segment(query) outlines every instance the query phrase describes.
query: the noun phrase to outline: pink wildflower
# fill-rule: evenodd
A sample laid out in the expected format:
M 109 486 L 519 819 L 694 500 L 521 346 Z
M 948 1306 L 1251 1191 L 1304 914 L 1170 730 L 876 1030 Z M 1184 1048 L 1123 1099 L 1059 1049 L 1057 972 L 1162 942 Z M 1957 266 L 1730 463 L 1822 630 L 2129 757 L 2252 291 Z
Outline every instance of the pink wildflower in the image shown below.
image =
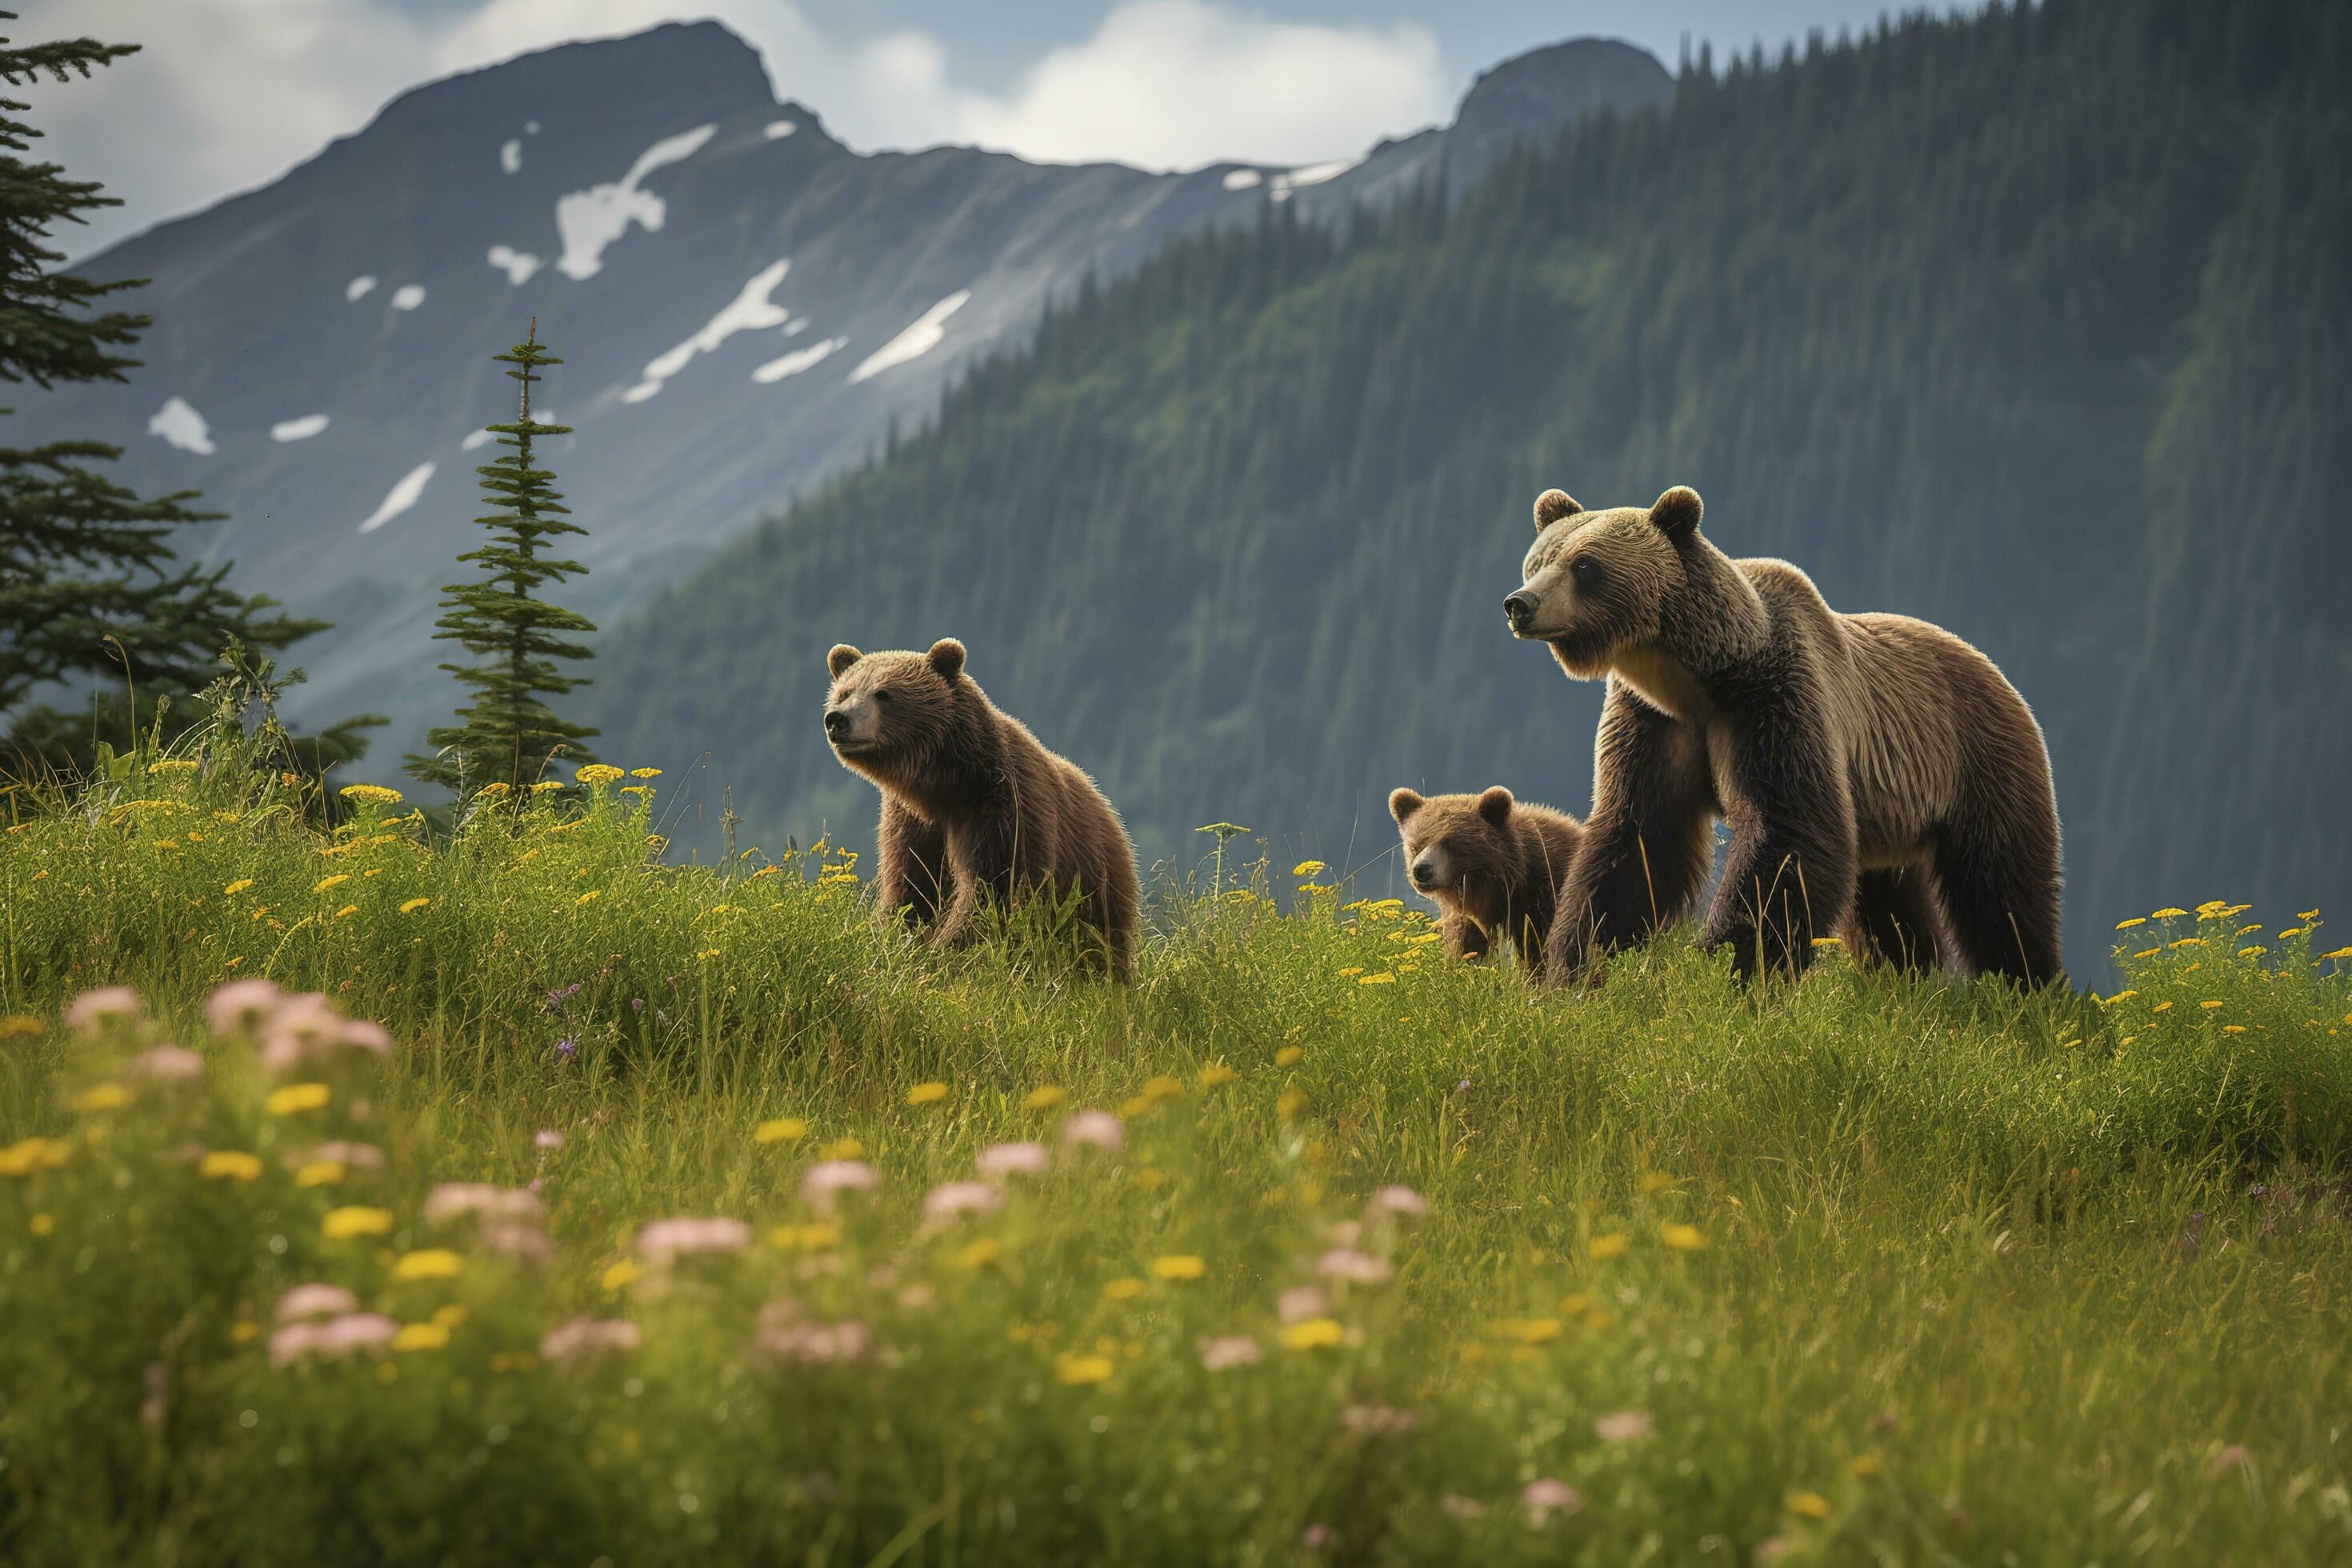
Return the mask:
M 1651 1436 L 1654 1429 L 1654 1420 L 1648 1411 L 1631 1409 L 1603 1415 L 1593 1422 L 1595 1435 L 1603 1441 L 1614 1444 L 1635 1441 Z
M 1392 1272 L 1390 1266 L 1383 1260 L 1350 1247 L 1341 1247 L 1328 1250 L 1317 1261 L 1317 1271 L 1326 1276 L 1361 1285 L 1376 1285 L 1388 1279 Z
M 434 1185 L 427 1197 L 423 1215 L 429 1224 L 438 1224 L 470 1215 L 478 1215 L 487 1219 L 499 1221 L 534 1221 L 541 1213 L 541 1203 L 532 1193 L 480 1183 L 446 1183 Z
M 131 1076 L 154 1082 L 192 1082 L 203 1078 L 205 1059 L 195 1051 L 173 1045 L 159 1045 L 131 1058 L 126 1065 L 126 1072 Z
M 205 1001 L 206 1020 L 214 1032 L 222 1035 L 257 1030 L 278 1008 L 284 994 L 278 986 L 267 979 L 254 978 L 230 982 L 215 989 Z
M 640 1327 L 631 1321 L 573 1318 L 557 1325 L 544 1335 L 539 1347 L 541 1359 L 552 1363 L 574 1363 L 606 1354 L 637 1349 L 641 1339 Z
M 803 1176 L 802 1191 L 804 1200 L 821 1212 L 830 1213 L 842 1193 L 871 1191 L 877 1184 L 878 1178 L 871 1166 L 860 1160 L 825 1161 L 812 1166 Z
M 1003 1197 L 997 1189 L 979 1182 L 950 1182 L 936 1187 L 925 1197 L 924 1211 L 928 1221 L 943 1222 L 966 1214 L 986 1213 L 1002 1206 Z
M 650 1223 L 639 1229 L 635 1247 L 649 1258 L 662 1261 L 683 1256 L 740 1251 L 749 1246 L 752 1237 L 751 1226 L 741 1220 L 725 1217 L 688 1217 L 669 1218 Z
M 133 1021 L 142 1014 L 143 1005 L 137 992 L 126 985 L 84 991 L 69 1005 L 64 1016 L 67 1026 L 77 1033 L 94 1030 L 113 1020 Z
M 1124 1146 L 1124 1130 L 1118 1118 L 1099 1110 L 1082 1110 L 1072 1116 L 1065 1126 L 1064 1136 L 1067 1142 L 1093 1147 L 1107 1152 L 1116 1152 Z
M 1522 1490 L 1519 1500 L 1521 1511 L 1530 1524 L 1540 1526 L 1549 1522 L 1555 1514 L 1565 1516 L 1576 1512 L 1582 1507 L 1583 1500 L 1576 1489 L 1554 1478 L 1540 1478 L 1528 1483 Z
M 1213 1338 L 1204 1337 L 1198 1341 L 1196 1347 L 1202 1368 L 1210 1372 L 1219 1372 L 1260 1363 L 1264 1356 L 1263 1349 L 1254 1338 L 1246 1335 L 1230 1335 Z
M 1042 1144 L 1029 1140 L 996 1143 L 982 1151 L 976 1161 L 976 1168 L 983 1177 L 1001 1178 L 1012 1175 L 1041 1176 L 1046 1173 L 1049 1162 L 1048 1152 Z
M 331 1283 L 309 1283 L 294 1287 L 280 1297 L 276 1309 L 276 1317 L 282 1322 L 350 1313 L 357 1309 L 357 1300 L 348 1289 Z
M 1277 1312 L 1282 1323 L 1290 1324 L 1329 1315 L 1329 1307 L 1326 1294 L 1318 1286 L 1306 1285 L 1286 1289 L 1277 1296 Z
M 1412 1188 L 1398 1184 L 1390 1184 L 1378 1189 L 1372 1196 L 1370 1205 L 1374 1213 L 1396 1216 L 1419 1217 L 1426 1215 L 1430 1211 L 1429 1202 Z

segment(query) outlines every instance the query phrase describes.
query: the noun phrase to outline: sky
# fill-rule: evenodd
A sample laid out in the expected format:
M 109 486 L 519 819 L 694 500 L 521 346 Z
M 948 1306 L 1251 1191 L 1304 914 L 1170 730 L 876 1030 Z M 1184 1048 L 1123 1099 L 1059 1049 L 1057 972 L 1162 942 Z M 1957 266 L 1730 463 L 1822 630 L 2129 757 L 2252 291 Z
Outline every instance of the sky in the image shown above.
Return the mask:
M 814 109 L 835 134 L 860 151 L 968 142 L 1053 163 L 1110 159 L 1161 170 L 1229 160 L 1296 164 L 1354 156 L 1379 139 L 1444 121 L 1478 71 L 1530 48 L 1580 35 L 1628 38 L 1675 67 L 1685 39 L 1712 41 L 1717 53 L 1873 25 L 1885 0 L 19 0 L 9 35 L 28 42 L 73 33 L 145 47 L 89 80 L 28 87 L 37 152 L 125 202 L 57 239 L 76 258 L 126 235 L 268 181 L 369 120 L 389 98 L 428 79 L 563 41 L 635 32 L 667 20 L 717 17 L 760 48 L 778 93 Z

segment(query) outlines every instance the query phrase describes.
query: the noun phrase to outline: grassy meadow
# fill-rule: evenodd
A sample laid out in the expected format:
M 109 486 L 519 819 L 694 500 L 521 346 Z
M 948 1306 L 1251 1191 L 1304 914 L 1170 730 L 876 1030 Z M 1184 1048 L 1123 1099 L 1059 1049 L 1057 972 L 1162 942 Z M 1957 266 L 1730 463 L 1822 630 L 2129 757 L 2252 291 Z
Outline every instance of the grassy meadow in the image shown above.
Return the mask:
M 125 762 L 88 788 L 12 795 L 0 883 L 0 1559 L 14 1563 L 532 1563 L 2322 1562 L 2352 1554 L 2352 985 L 2316 915 L 2194 901 L 2120 928 L 2126 988 L 2107 999 L 1862 974 L 1833 952 L 1809 980 L 1743 995 L 1680 937 L 1621 958 L 1590 993 L 1535 993 L 1509 970 L 1447 961 L 1421 910 L 1357 899 L 1338 868 L 1265 864 L 1246 836 L 1161 894 L 1131 988 L 1093 980 L 1034 931 L 946 956 L 877 933 L 846 856 L 743 852 L 721 868 L 659 864 L 662 778 L 599 769 L 519 803 L 481 795 L 446 830 L 385 791 L 346 792 L 331 831 L 301 784 L 228 744 Z

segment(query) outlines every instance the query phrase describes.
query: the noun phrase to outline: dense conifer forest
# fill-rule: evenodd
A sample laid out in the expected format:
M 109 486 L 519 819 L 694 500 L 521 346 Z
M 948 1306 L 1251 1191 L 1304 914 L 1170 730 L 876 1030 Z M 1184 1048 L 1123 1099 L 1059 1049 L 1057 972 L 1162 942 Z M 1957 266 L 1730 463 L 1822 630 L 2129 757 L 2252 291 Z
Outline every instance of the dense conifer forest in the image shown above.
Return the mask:
M 2352 766 L 2345 694 L 2352 653 L 2333 496 L 2352 478 L 2352 13 L 2312 1 L 2056 0 L 1957 20 L 1916 19 L 1781 57 L 1695 61 L 1662 110 L 1588 120 L 1465 192 L 1433 191 L 1329 232 L 1270 205 L 1255 225 L 1181 242 L 1129 279 L 1065 300 L 1027 349 L 971 374 L 929 426 L 761 529 L 602 645 L 593 712 L 615 757 L 679 762 L 712 747 L 706 844 L 726 784 L 750 838 L 870 834 L 872 794 L 826 753 L 817 720 L 826 645 L 970 644 L 974 678 L 1105 784 L 1150 858 L 1186 850 L 1189 828 L 1223 816 L 1351 866 L 1389 848 L 1388 789 L 1509 786 L 1582 810 L 1600 695 L 1507 637 L 1498 602 L 1517 582 L 1531 497 L 1557 483 L 1591 506 L 1646 502 L 1675 482 L 1706 495 L 1708 534 L 1733 555 L 1784 555 L 1811 573 L 1834 607 L 1923 616 L 1973 639 L 2007 669 L 2049 731 L 2068 840 L 2070 959 L 2095 973 L 2114 920 L 2163 902 L 2225 895 L 2285 910 L 2339 891 L 2352 835 L 2321 784 Z

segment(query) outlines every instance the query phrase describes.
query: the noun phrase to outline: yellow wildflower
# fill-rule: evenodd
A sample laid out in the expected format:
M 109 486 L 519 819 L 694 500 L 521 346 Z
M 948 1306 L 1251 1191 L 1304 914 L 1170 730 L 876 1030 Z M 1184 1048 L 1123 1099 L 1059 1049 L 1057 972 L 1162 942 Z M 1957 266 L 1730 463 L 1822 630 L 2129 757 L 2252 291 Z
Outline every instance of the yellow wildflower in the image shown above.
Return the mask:
M 2189 947 L 2202 947 L 2207 945 L 2206 940 L 2201 938 L 2179 939 L 2167 945 L 2175 950 Z
M 968 1269 L 978 1269 L 994 1262 L 1001 1257 L 1002 1247 L 995 1237 L 983 1237 L 970 1243 L 961 1248 L 957 1255 L 960 1265 Z
M 577 769 L 574 777 L 583 784 L 593 785 L 615 782 L 625 775 L 624 770 L 608 764 L 592 763 Z
M 394 1265 L 392 1277 L 396 1280 L 412 1281 L 456 1278 L 464 1271 L 465 1262 L 456 1252 L 444 1248 L 429 1248 L 404 1253 Z
M 468 1309 L 462 1304 L 451 1303 L 436 1309 L 432 1315 L 431 1321 L 446 1329 L 454 1329 L 466 1321 L 469 1315 Z
M 1107 1282 L 1102 1290 L 1103 1299 L 1112 1301 L 1131 1300 L 1142 1295 L 1148 1288 L 1144 1280 L 1134 1277 L 1119 1277 Z
M 647 779 L 661 776 L 663 770 L 656 767 L 639 767 L 630 770 L 630 776 L 640 779 Z
M 600 1284 L 607 1292 L 617 1292 L 639 1277 L 640 1269 L 633 1260 L 622 1259 L 606 1268 L 600 1277 Z
M 27 1221 L 29 1232 L 37 1237 L 47 1237 L 55 1233 L 55 1216 L 46 1212 L 39 1212 L 32 1215 Z
M 2320 955 L 2322 960 L 2342 960 L 2352 957 L 2352 945 L 2347 945 Z
M 1360 965 L 1342 967 L 1336 972 L 1339 977 L 1346 977 L 1361 975 L 1364 972 L 1364 966 Z
M 1562 1325 L 1559 1318 L 1507 1319 L 1499 1326 L 1504 1335 L 1528 1344 L 1538 1344 L 1556 1339 L 1561 1331 Z
M 2247 1032 L 2247 1026 L 2231 1024 L 2223 1026 L 2223 1033 L 2235 1034 Z
M 2235 956 L 2243 957 L 2258 955 L 2269 951 L 2265 945 L 2258 944 L 2248 944 L 2238 949 Z
M 1303 860 L 1294 867 L 1292 874 L 1296 877 L 1309 878 L 1318 876 L 1327 869 L 1326 862 L 1312 858 Z
M 308 1163 L 299 1167 L 294 1175 L 298 1187 L 307 1188 L 339 1184 L 345 1179 L 346 1170 L 341 1162 L 328 1160 Z
M 1859 1479 L 1870 1479 L 1881 1473 L 1883 1462 L 1879 1455 L 1874 1452 L 1864 1452 L 1852 1457 L 1847 1463 L 1849 1473 Z
M 866 1151 L 861 1142 L 854 1137 L 845 1137 L 824 1145 L 817 1151 L 821 1160 L 829 1161 L 856 1160 L 864 1157 Z
M 2178 907 L 2168 907 L 2154 911 L 2151 919 L 2168 919 L 2182 917 L 2189 912 Z
M 2156 948 L 2137 951 L 2132 956 L 2137 959 L 2144 959 L 2157 955 L 2161 949 Z
M 1669 1222 L 1661 1226 L 1659 1234 L 1662 1241 L 1671 1248 L 1681 1251 L 1696 1251 L 1703 1249 L 1706 1245 L 1706 1237 L 1696 1226 L 1686 1224 Z
M 2136 989 L 2126 989 L 2104 999 L 2093 998 L 2103 1005 L 2110 1005 L 2138 994 Z
M 912 1086 L 907 1093 L 907 1102 L 911 1106 L 919 1107 L 941 1102 L 949 1096 L 950 1089 L 946 1083 L 938 1081 L 928 1081 Z
M 158 760 L 149 764 L 147 771 L 150 774 L 163 775 L 186 773 L 195 772 L 200 764 L 196 759 L 187 758 L 168 758 Z
M 1029 1092 L 1023 1100 L 1023 1108 L 1033 1110 L 1051 1109 L 1063 1103 L 1067 1098 L 1066 1089 L 1054 1086 L 1042 1086 Z
M 535 783 L 530 786 L 530 793 L 538 795 L 563 788 L 562 782 L 557 780 L 548 780 Z
M 240 1345 L 249 1343 L 260 1337 L 262 1331 L 259 1323 L 250 1321 L 240 1320 L 233 1324 L 230 1336 L 233 1343 Z
M 397 1331 L 391 1342 L 394 1351 L 403 1352 L 424 1350 L 439 1350 L 446 1347 L 451 1338 L 449 1328 L 437 1322 L 427 1321 L 404 1324 Z
M 770 1244 L 782 1251 L 821 1251 L 838 1245 L 841 1233 L 836 1226 L 825 1223 L 799 1224 L 775 1226 L 769 1234 Z
M 1205 1275 L 1205 1262 L 1201 1257 L 1191 1255 L 1168 1255 L 1156 1258 L 1151 1266 L 1151 1272 L 1156 1278 L 1165 1280 L 1197 1280 Z
M 233 896 L 247 889 L 256 885 L 253 878 L 241 878 L 228 883 L 224 889 L 224 896 Z
M 2206 1010 L 2211 1010 L 2221 1008 L 2225 1004 L 2221 1000 L 2205 1000 L 2200 1002 L 2200 1008 Z
M 1826 1518 L 1832 1510 L 1831 1503 L 1820 1492 L 1800 1489 L 1788 1492 L 1785 1504 L 1790 1512 L 1808 1518 L 1817 1520 Z
M 390 1212 L 379 1207 L 344 1206 L 331 1211 L 322 1218 L 321 1232 L 329 1239 L 344 1239 L 388 1234 L 394 1226 Z
M 1276 1050 L 1274 1057 L 1275 1066 L 1286 1068 L 1294 1066 L 1303 1059 L 1303 1049 L 1296 1046 L 1286 1046 Z
M 251 1153 L 235 1151 L 214 1151 L 204 1155 L 198 1165 L 199 1176 L 208 1179 L 225 1179 L 249 1183 L 258 1178 L 263 1169 L 261 1161 Z
M 2172 1001 L 2168 1000 L 2155 1005 L 2150 1012 L 2159 1014 L 2170 1009 L 2174 1005 Z
M 1072 1385 L 1086 1385 L 1104 1383 L 1113 1374 L 1114 1363 L 1109 1357 L 1099 1354 L 1063 1352 L 1056 1356 L 1056 1375 L 1063 1384 Z
M 1578 1317 L 1582 1315 L 1591 1304 L 1591 1296 L 1590 1292 L 1574 1292 L 1562 1296 L 1557 1305 L 1558 1314 L 1563 1318 Z
M 1309 1098 L 1305 1091 L 1296 1089 L 1287 1089 L 1277 1097 L 1276 1107 L 1278 1118 L 1286 1121 L 1296 1120 L 1307 1108 Z
M 341 787 L 338 793 L 345 799 L 374 804 L 390 805 L 401 803 L 404 798 L 399 790 L 370 784 L 355 784 Z
M 1640 1191 L 1645 1194 L 1652 1194 L 1674 1187 L 1675 1178 L 1670 1174 L 1659 1172 L 1644 1173 L 1639 1180 Z
M 591 889 L 582 894 L 574 900 L 576 905 L 585 905 L 598 899 L 601 895 L 601 889 Z
M 313 894 L 322 893 L 349 880 L 351 877 L 346 873 L 338 873 L 323 878 L 315 884 L 312 889 Z
M 494 781 L 485 784 L 477 792 L 478 797 L 489 797 L 493 798 L 506 795 L 509 789 L 509 784 L 502 781 Z
M 1337 1321 L 1327 1316 L 1303 1320 L 1282 1329 L 1279 1333 L 1280 1342 L 1287 1350 L 1303 1351 L 1339 1346 L 1344 1342 L 1344 1330 Z
M 331 1096 L 328 1084 L 316 1082 L 284 1086 L 271 1092 L 264 1103 L 268 1114 L 282 1116 L 322 1109 L 330 1103 Z
M 2147 917 L 2134 917 L 2117 923 L 2115 929 L 2118 931 L 2129 930 L 2147 923 Z
M 1216 1088 L 1234 1081 L 1238 1076 L 1234 1068 L 1221 1062 L 1202 1068 L 1197 1076 L 1197 1084 L 1203 1089 Z
M 75 1110 L 84 1112 L 98 1112 L 119 1109 L 130 1103 L 131 1098 L 128 1089 L 121 1084 L 110 1081 L 96 1085 L 77 1096 L 73 1102 Z
M 1141 1089 L 1141 1097 L 1149 1103 L 1181 1096 L 1182 1085 L 1172 1077 L 1156 1076 L 1146 1081 Z
M 334 918 L 339 919 L 346 918 L 358 912 L 359 906 L 352 904 L 344 906 L 336 911 Z
M 754 1131 L 754 1142 L 761 1145 L 770 1145 L 780 1142 L 797 1142 L 806 1135 L 808 1129 L 805 1120 L 796 1117 L 781 1117 L 761 1121 Z
M 1360 985 L 1388 984 L 1396 983 L 1396 975 L 1391 973 L 1383 972 L 1361 975 L 1357 983 Z
M 37 1038 L 46 1034 L 46 1026 L 41 1020 L 27 1015 L 14 1015 L 0 1018 L 0 1040 L 21 1038 Z
M 1594 1261 L 1610 1261 L 1623 1257 L 1628 1248 L 1628 1238 L 1621 1233 L 1612 1232 L 1592 1237 L 1588 1245 L 1588 1255 Z
M 414 913 L 428 906 L 433 901 L 429 897 L 418 896 L 404 900 L 398 907 L 399 912 L 404 915 Z

